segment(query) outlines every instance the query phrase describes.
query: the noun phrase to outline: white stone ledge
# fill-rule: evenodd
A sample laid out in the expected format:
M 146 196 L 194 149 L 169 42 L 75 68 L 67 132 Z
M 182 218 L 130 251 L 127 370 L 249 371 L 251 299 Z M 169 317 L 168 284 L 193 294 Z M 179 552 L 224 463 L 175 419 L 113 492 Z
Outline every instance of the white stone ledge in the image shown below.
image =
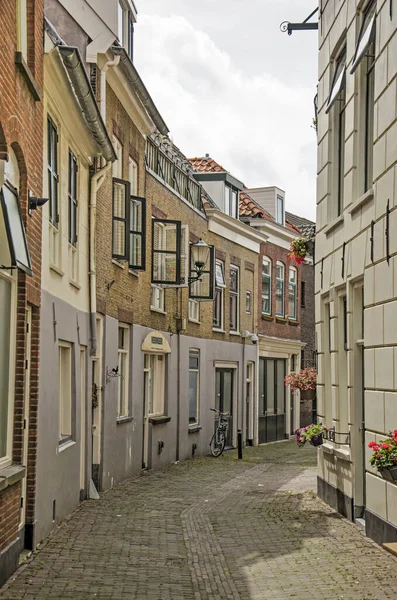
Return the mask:
M 374 198 L 374 190 L 371 188 L 351 205 L 347 212 L 352 215 L 360 208 L 370 201 Z

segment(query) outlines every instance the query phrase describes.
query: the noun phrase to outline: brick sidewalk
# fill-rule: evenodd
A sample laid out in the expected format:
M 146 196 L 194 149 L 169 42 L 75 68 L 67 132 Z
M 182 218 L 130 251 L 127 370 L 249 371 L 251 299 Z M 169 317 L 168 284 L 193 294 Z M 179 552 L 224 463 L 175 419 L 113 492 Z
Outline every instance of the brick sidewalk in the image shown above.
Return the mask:
M 357 528 L 323 504 L 314 494 L 316 450 L 312 448 L 297 449 L 293 441 L 245 449 L 243 461 L 237 461 L 234 451 L 218 459 L 200 458 L 127 481 L 101 496 L 100 501 L 87 501 L 42 545 L 32 558 L 0 592 L 0 599 L 69 600 L 225 600 L 282 600 L 292 598 L 304 598 L 330 600 L 380 600 L 397 598 L 397 560 L 363 536 Z

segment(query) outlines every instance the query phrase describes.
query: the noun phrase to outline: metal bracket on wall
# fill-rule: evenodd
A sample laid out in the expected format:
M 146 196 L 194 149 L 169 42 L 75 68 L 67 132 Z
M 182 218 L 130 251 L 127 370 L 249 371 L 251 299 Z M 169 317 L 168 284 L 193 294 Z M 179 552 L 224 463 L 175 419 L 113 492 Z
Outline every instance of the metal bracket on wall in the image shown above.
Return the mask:
M 389 265 L 390 257 L 389 230 L 390 212 L 389 199 L 388 199 L 386 207 L 386 223 L 385 227 L 386 255 L 387 262 Z
M 393 0 L 389 0 L 389 9 L 390 19 L 394 18 L 393 17 Z
M 341 262 L 342 264 L 341 271 L 341 275 L 342 279 L 344 279 L 345 269 L 345 258 L 346 242 L 343 243 Z
M 303 22 L 299 23 L 291 23 L 287 21 L 282 22 L 280 26 L 280 31 L 289 33 L 287 34 L 292 36 L 292 31 L 301 30 L 318 30 L 318 22 L 308 22 L 319 10 L 318 6 L 312 12 Z
M 375 223 L 373 219 L 371 222 L 370 245 L 370 258 L 371 262 L 374 262 L 374 227 Z
M 322 259 L 321 262 L 320 280 L 320 287 L 322 290 L 323 286 L 323 271 L 324 259 Z
M 326 430 L 323 435 L 325 439 L 334 443 L 338 445 L 348 445 L 350 448 L 351 440 L 351 436 L 350 432 L 336 432 L 335 427 L 330 428 Z M 336 436 L 346 436 L 344 441 L 340 442 L 336 441 Z
M 112 369 L 106 369 L 106 381 L 107 385 L 113 378 L 119 378 L 119 377 L 123 380 L 124 378 L 118 370 L 119 369 L 118 366 Z

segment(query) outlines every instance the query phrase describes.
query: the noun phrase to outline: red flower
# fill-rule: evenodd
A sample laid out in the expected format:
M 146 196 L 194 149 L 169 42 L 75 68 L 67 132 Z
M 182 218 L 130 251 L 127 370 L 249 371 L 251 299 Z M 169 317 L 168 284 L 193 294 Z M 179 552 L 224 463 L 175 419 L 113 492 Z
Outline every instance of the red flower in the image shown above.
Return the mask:
M 373 441 L 368 444 L 368 446 L 369 448 L 374 450 L 375 451 L 379 450 L 379 445 L 374 441 Z
M 381 446 L 382 449 L 388 449 L 392 446 L 388 443 L 382 443 Z

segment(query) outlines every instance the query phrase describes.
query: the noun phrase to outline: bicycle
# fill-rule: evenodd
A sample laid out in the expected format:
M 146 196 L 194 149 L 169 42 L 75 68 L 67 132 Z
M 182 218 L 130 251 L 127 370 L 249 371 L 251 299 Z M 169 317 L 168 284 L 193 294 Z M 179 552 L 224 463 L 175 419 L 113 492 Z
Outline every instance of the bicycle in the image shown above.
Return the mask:
M 226 440 L 226 435 L 228 423 L 228 413 L 223 413 L 215 409 L 211 408 L 210 410 L 217 413 L 219 416 L 218 424 L 216 429 L 211 439 L 210 444 L 210 448 L 212 456 L 217 457 L 221 455 L 224 449 Z

